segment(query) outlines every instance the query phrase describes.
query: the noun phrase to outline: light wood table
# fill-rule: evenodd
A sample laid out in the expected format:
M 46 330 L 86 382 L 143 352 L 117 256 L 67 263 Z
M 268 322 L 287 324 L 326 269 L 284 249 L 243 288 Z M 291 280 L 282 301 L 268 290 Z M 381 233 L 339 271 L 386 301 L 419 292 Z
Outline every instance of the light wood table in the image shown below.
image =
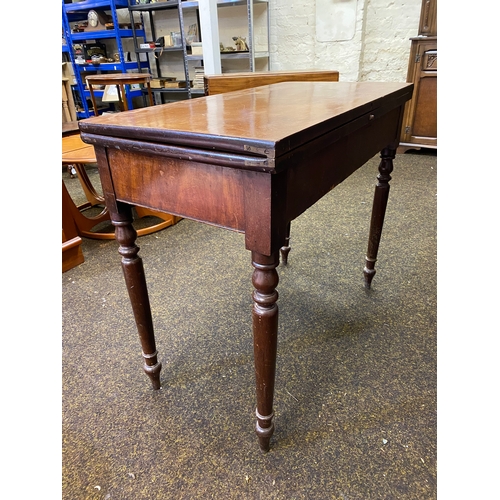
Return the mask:
M 253 325 L 257 407 L 256 431 L 261 449 L 268 452 L 274 429 L 273 407 L 278 327 L 278 266 L 289 223 L 364 164 L 378 152 L 382 151 L 375 193 L 364 273 L 365 287 L 371 287 L 389 192 L 389 187 L 405 103 L 412 97 L 413 85 L 405 83 L 286 82 L 98 117 L 80 122 L 82 139 L 95 147 L 101 181 L 122 257 L 122 267 L 142 346 L 145 370 L 156 390 L 160 388 L 160 369 L 145 276 L 132 222 L 131 207 L 137 205 L 182 216 L 244 233 L 246 249 L 250 250 L 253 268 Z
M 94 93 L 94 85 L 116 85 L 118 89 L 119 99 L 123 111 L 129 110 L 125 87 L 126 85 L 137 84 L 142 84 L 147 86 L 150 106 L 154 105 L 153 97 L 150 85 L 151 75 L 147 73 L 111 73 L 107 74 L 91 75 L 86 77 L 86 80 L 90 93 L 94 111 L 94 116 L 98 116 L 98 109 Z

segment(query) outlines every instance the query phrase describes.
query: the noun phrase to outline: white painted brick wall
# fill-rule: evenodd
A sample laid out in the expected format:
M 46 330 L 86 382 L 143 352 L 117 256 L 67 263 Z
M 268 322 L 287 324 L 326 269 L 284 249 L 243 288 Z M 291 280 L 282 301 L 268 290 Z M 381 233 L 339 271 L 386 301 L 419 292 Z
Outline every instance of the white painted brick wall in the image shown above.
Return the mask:
M 366 23 L 364 35 L 364 43 L 360 61 L 360 81 L 405 81 L 407 72 L 409 55 L 411 43 L 408 38 L 418 36 L 418 29 L 420 14 L 421 0 L 371 0 L 367 2 L 366 17 Z
M 357 7 L 355 36 L 351 40 L 335 42 L 317 42 L 316 37 L 316 0 L 270 0 L 270 27 L 271 69 L 276 70 L 312 69 L 320 70 L 333 69 L 340 71 L 340 81 L 405 81 L 410 47 L 409 38 L 417 35 L 419 21 L 421 0 L 358 0 Z

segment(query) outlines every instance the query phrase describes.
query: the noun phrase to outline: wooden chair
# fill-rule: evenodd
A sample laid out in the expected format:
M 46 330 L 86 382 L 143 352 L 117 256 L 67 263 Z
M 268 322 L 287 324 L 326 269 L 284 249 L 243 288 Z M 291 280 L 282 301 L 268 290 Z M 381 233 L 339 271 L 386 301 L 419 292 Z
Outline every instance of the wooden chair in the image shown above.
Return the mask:
M 323 81 L 338 82 L 339 78 L 339 72 L 325 70 L 321 71 L 307 70 L 301 70 L 297 71 L 255 72 L 228 73 L 219 75 L 204 75 L 204 86 L 206 95 L 213 95 L 250 88 L 290 81 Z M 286 265 L 288 260 L 288 255 L 290 251 L 290 244 L 289 246 L 291 225 L 289 222 L 285 240 L 285 244 L 280 251 L 282 263 Z

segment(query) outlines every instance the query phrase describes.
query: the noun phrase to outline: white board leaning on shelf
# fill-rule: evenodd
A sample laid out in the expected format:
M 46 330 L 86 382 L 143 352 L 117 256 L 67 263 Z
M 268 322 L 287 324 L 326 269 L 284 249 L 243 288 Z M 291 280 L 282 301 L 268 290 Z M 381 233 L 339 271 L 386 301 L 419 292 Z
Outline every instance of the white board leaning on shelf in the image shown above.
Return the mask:
M 103 94 L 102 101 L 105 102 L 117 102 L 121 99 L 119 99 L 118 89 L 116 85 L 106 85 Z

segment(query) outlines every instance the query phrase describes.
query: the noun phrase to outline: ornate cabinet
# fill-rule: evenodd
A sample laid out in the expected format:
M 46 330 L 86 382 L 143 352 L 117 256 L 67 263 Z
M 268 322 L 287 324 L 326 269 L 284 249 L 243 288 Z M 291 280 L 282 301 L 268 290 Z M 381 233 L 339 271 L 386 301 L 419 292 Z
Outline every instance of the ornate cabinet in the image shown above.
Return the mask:
M 436 13 L 437 7 L 437 0 L 423 0 L 419 28 L 419 36 L 411 38 L 411 48 L 407 78 L 407 82 L 414 82 L 414 91 L 412 99 L 406 105 L 403 122 L 400 148 L 406 149 L 423 147 L 437 149 L 437 17 Z

